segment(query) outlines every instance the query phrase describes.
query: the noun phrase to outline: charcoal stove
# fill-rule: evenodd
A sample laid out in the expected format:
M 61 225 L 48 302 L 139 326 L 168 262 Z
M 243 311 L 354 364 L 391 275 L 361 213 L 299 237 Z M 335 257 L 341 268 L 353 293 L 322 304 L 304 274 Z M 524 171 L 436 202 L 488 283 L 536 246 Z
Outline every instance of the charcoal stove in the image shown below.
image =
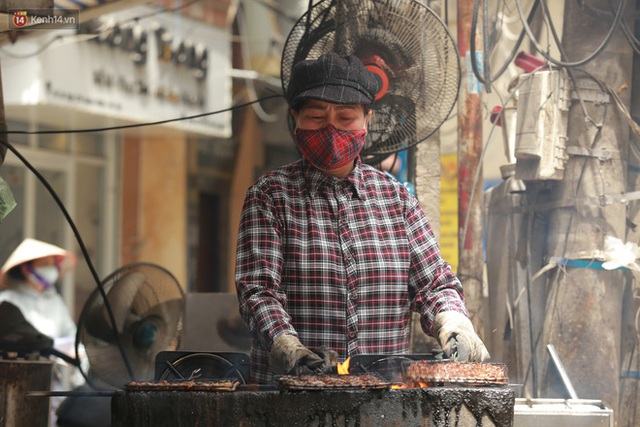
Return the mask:
M 430 359 L 434 355 L 420 356 L 394 356 L 355 356 L 351 362 L 350 376 L 374 374 L 377 369 L 381 383 L 389 386 L 381 387 L 379 382 L 373 387 L 310 387 L 299 389 L 284 388 L 276 384 L 266 385 L 247 384 L 236 375 L 230 375 L 225 379 L 235 381 L 233 387 L 220 388 L 212 378 L 200 381 L 188 372 L 181 372 L 180 376 L 193 383 L 195 388 L 181 380 L 176 382 L 164 380 L 155 382 L 147 387 L 143 384 L 131 384 L 112 398 L 112 427 L 118 427 L 171 425 L 176 426 L 272 427 L 283 426 L 339 427 L 398 426 L 451 427 L 480 426 L 512 427 L 513 423 L 515 396 L 514 391 L 505 385 L 485 386 L 469 386 L 447 385 L 423 388 L 396 388 L 397 368 L 408 360 Z

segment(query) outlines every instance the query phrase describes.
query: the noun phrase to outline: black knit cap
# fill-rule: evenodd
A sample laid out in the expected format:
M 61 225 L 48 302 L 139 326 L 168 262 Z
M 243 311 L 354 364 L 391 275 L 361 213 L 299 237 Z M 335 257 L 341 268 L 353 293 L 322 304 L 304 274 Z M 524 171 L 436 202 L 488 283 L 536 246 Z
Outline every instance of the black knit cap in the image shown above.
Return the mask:
M 322 55 L 316 60 L 303 60 L 294 65 L 286 97 L 290 107 L 295 108 L 299 107 L 301 103 L 309 99 L 316 99 L 336 104 L 363 104 L 368 105 L 373 102 L 378 89 L 377 80 L 371 72 L 367 70 L 359 58 L 354 55 L 343 57 L 331 52 Z

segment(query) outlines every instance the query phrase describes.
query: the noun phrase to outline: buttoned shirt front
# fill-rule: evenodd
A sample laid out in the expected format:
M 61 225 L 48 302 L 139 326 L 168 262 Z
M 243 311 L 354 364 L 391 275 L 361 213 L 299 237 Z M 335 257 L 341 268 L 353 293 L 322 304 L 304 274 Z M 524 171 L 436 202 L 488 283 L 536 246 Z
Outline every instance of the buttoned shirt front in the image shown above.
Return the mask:
M 342 360 L 354 354 L 400 354 L 409 352 L 410 310 L 420 313 L 421 324 L 426 333 L 432 334 L 433 318 L 441 311 L 452 310 L 465 313 L 462 287 L 449 266 L 441 257 L 434 235 L 418 202 L 399 182 L 370 166 L 357 161 L 354 171 L 345 180 L 327 176 L 303 159 L 262 176 L 248 191 L 241 216 L 236 261 L 236 282 L 241 314 L 252 331 L 251 368 L 252 380 L 261 383 L 269 382 L 268 352 L 275 338 L 282 333 L 297 335 L 303 344 L 312 349 L 324 346 L 336 351 Z

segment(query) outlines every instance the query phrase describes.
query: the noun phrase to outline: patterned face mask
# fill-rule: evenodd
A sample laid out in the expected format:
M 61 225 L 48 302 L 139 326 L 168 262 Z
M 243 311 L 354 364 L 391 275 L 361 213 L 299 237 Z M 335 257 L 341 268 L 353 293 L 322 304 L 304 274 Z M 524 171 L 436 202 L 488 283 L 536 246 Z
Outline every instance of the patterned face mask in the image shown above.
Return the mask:
M 364 145 L 367 132 L 366 129 L 358 130 L 341 130 L 332 125 L 320 129 L 314 130 L 296 128 L 294 134 L 294 139 L 304 158 L 318 168 L 324 170 L 334 170 L 342 167 L 353 161 L 359 154 Z

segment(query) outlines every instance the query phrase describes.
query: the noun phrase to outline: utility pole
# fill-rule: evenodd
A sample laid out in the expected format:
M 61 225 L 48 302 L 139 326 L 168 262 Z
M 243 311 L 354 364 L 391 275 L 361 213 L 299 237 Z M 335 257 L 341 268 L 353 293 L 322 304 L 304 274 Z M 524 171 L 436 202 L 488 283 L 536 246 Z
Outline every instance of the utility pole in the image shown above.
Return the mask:
M 557 268 L 548 276 L 548 295 L 543 336 L 537 348 L 538 360 L 546 361 L 541 373 L 541 397 L 568 397 L 566 382 L 561 382 L 549 355 L 554 347 L 579 398 L 604 400 L 617 414 L 620 390 L 620 345 L 624 282 L 623 272 L 603 270 L 596 261 L 601 258 L 606 235 L 626 241 L 626 211 L 622 196 L 626 191 L 626 174 L 629 128 L 614 101 L 584 70 L 611 87 L 629 105 L 632 73 L 632 48 L 619 27 L 604 50 L 591 61 L 579 68 L 572 68 L 575 83 L 568 121 L 567 160 L 562 181 L 549 181 L 549 231 L 547 245 L 547 259 L 560 258 L 566 266 Z M 562 44 L 566 53 L 565 62 L 578 61 L 596 51 L 608 33 L 613 21 L 588 12 L 580 2 L 566 1 L 565 5 Z M 588 6 L 601 11 L 612 11 L 609 0 L 590 0 Z M 622 17 L 629 15 L 633 2 L 629 1 Z
M 474 0 L 457 0 L 458 24 L 458 45 L 461 62 L 462 81 L 458 105 L 458 156 L 459 236 L 459 259 L 458 276 L 463 284 L 467 306 L 474 326 L 482 339 L 484 328 L 482 308 L 484 262 L 483 258 L 482 225 L 482 188 L 483 183 L 482 166 L 480 161 L 482 149 L 482 86 L 471 71 L 470 55 L 471 25 L 474 6 Z M 479 65 L 482 61 L 482 37 L 479 25 L 478 27 L 475 49 Z M 482 22 L 481 12 L 477 22 Z

